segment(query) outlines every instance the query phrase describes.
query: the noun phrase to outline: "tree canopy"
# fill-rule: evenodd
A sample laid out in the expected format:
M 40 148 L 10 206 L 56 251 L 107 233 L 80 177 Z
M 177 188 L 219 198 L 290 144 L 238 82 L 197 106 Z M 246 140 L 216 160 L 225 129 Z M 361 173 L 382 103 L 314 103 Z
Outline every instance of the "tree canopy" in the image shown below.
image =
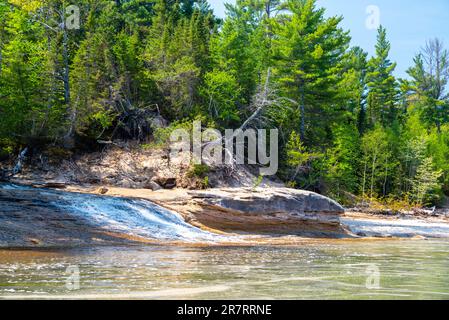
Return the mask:
M 251 114 L 254 97 L 266 81 L 280 99 L 258 124 L 260 128 L 278 128 L 280 132 L 280 168 L 278 176 L 290 185 L 324 193 L 343 201 L 349 193 L 369 198 L 406 199 L 423 205 L 437 202 L 449 193 L 449 54 L 440 40 L 431 38 L 416 56 L 408 71 L 409 79 L 400 79 L 395 76 L 396 63 L 390 57 L 391 46 L 386 28 L 379 27 L 374 56 L 370 57 L 359 47 L 350 47 L 351 34 L 343 29 L 341 16 L 327 17 L 315 0 L 239 0 L 233 5 L 226 5 L 226 18 L 217 18 L 206 0 L 78 0 L 79 28 L 71 28 L 67 20 L 74 11 L 66 10 L 70 3 L 62 0 L 0 0 L 0 160 L 12 156 L 25 146 L 34 148 L 56 145 L 69 149 L 78 148 L 82 143 L 121 138 L 145 141 L 152 138 L 151 119 L 157 115 L 178 123 L 200 117 L 219 130 L 240 127 Z

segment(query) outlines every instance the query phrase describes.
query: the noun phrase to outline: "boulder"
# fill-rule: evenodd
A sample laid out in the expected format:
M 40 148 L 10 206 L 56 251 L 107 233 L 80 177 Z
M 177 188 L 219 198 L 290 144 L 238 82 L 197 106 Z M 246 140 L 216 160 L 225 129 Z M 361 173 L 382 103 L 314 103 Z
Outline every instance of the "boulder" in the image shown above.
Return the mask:
M 151 181 L 147 181 L 144 185 L 144 189 L 149 189 L 154 191 L 161 190 L 162 188 L 159 184 L 155 182 L 150 180 Z
M 102 194 L 100 195 L 104 195 L 107 194 L 109 190 L 107 190 L 109 189 L 105 187 L 101 187 L 97 189 L 97 193 Z
M 171 189 L 175 188 L 177 184 L 177 180 L 176 177 L 165 177 L 157 176 L 153 178 L 150 180 L 156 183 L 160 186 L 165 189 Z
M 340 218 L 344 213 L 344 208 L 336 202 L 328 198 L 312 192 L 283 188 L 260 188 L 256 189 L 246 188 L 224 188 L 219 189 L 211 189 L 204 191 L 187 191 L 179 192 L 171 197 L 167 195 L 160 199 L 155 198 L 151 199 L 159 204 L 182 214 L 189 223 L 205 229 L 229 232 L 241 232 L 255 234 L 280 234 L 297 235 L 311 237 L 337 237 L 346 236 L 348 232 L 340 225 Z
M 151 128 L 155 129 L 158 128 L 165 128 L 168 126 L 169 122 L 161 116 L 159 115 L 158 115 L 151 119 L 151 120 L 150 124 Z

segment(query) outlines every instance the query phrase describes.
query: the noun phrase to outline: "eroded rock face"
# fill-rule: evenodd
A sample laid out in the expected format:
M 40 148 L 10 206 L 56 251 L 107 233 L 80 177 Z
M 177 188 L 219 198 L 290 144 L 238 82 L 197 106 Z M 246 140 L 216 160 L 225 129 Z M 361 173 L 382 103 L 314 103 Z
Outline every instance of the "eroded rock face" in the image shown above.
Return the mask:
M 160 199 L 156 197 L 152 199 L 162 205 L 181 213 L 187 221 L 199 227 L 228 232 L 242 232 L 256 234 L 265 234 L 263 233 L 297 235 L 313 237 L 340 237 L 346 234 L 340 223 L 340 216 L 344 214 L 344 208 L 331 199 L 312 192 L 303 191 L 285 188 L 261 188 L 257 189 L 243 188 L 231 188 L 227 189 L 212 189 L 205 191 L 188 191 L 176 197 Z
M 222 233 L 238 233 L 248 235 L 295 235 L 315 238 L 348 236 L 340 224 L 340 216 L 344 211 L 342 207 L 332 200 L 314 193 L 283 188 L 258 188 L 211 189 L 204 191 L 190 191 L 182 189 L 152 191 L 147 189 L 133 189 L 108 187 L 84 190 L 80 188 L 67 187 L 66 191 L 61 191 L 36 188 L 13 187 L 4 188 L 0 186 L 0 247 L 22 247 L 69 246 L 143 242 L 152 243 L 161 239 L 156 236 L 171 223 L 169 219 L 159 227 L 155 227 L 158 231 L 150 236 L 132 232 L 128 230 L 144 231 L 153 228 L 153 224 L 165 217 L 161 216 L 154 220 L 148 220 L 144 226 L 139 226 L 149 215 L 140 213 L 150 208 L 152 202 L 179 213 L 189 225 L 181 220 L 187 233 L 191 233 L 191 224 L 204 230 Z M 98 194 L 107 196 L 81 196 L 73 191 Z M 150 200 L 151 202 L 143 202 L 138 199 Z M 156 216 L 160 213 L 152 212 Z M 138 202 L 134 203 L 132 197 Z M 178 230 L 178 225 L 173 230 Z
M 250 214 L 273 213 L 287 212 L 294 216 L 309 217 L 309 216 L 316 217 L 317 214 L 324 214 L 331 220 L 338 223 L 338 216 L 334 213 L 343 213 L 345 209 L 336 202 L 324 196 L 311 192 L 299 190 L 283 188 L 251 189 L 233 189 L 221 189 L 210 192 L 206 191 L 197 191 L 189 192 L 193 199 L 199 199 L 204 203 Z
M 59 197 L 53 194 L 42 192 L 36 197 L 36 190 L 4 190 L 0 188 L 0 248 L 5 247 L 9 248 L 32 247 L 58 247 L 88 245 L 121 244 L 132 243 L 132 240 L 127 239 L 121 235 L 112 233 L 102 229 L 95 225 L 89 220 L 74 216 L 67 212 L 55 206 L 54 203 L 60 201 Z
M 158 176 L 156 177 L 154 177 L 151 181 L 156 183 L 158 185 L 165 189 L 172 189 L 176 187 L 177 183 L 177 179 L 176 177 Z

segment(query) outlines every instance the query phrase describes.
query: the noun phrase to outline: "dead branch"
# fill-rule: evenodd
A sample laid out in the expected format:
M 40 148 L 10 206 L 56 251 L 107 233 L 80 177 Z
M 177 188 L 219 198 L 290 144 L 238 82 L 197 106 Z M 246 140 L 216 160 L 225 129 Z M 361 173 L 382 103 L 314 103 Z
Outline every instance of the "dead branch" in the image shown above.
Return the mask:
M 0 170 L 0 181 L 7 181 L 11 179 L 12 177 L 21 172 L 23 167 L 23 163 L 26 157 L 26 155 L 28 151 L 28 147 L 27 147 L 21 151 L 18 156 L 17 159 L 16 163 L 12 170 L 9 173 L 9 170 Z
M 268 67 L 267 76 L 264 85 L 259 87 L 252 99 L 249 109 L 252 110 L 252 113 L 237 130 L 235 130 L 233 135 L 229 138 L 223 137 L 220 139 L 203 144 L 203 147 L 229 143 L 233 141 L 236 136 L 257 121 L 262 124 L 266 122 L 267 117 L 263 116 L 273 107 L 282 108 L 287 104 L 284 102 L 290 102 L 294 104 L 296 102 L 287 98 L 279 96 L 275 90 L 270 87 L 271 69 Z M 232 153 L 225 148 L 225 153 L 227 153 L 232 162 L 225 165 L 225 166 L 230 168 L 233 172 L 237 161 Z M 210 162 L 209 159 L 205 159 L 206 163 Z

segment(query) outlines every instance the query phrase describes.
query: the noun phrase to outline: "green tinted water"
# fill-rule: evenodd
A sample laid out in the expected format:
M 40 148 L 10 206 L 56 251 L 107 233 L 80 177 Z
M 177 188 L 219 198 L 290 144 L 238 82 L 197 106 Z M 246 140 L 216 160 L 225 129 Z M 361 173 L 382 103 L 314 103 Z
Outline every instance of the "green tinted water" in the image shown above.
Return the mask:
M 421 241 L 411 240 L 396 241 L 392 240 L 375 242 L 335 242 L 331 244 L 315 244 L 299 247 L 258 247 L 238 248 L 216 247 L 202 248 L 180 247 L 125 247 L 82 249 L 51 252 L 32 252 L 0 251 L 0 298 L 80 298 L 93 299 L 97 298 L 126 299 L 142 298 L 153 299 L 355 299 L 449 299 L 449 242 L 442 240 Z

